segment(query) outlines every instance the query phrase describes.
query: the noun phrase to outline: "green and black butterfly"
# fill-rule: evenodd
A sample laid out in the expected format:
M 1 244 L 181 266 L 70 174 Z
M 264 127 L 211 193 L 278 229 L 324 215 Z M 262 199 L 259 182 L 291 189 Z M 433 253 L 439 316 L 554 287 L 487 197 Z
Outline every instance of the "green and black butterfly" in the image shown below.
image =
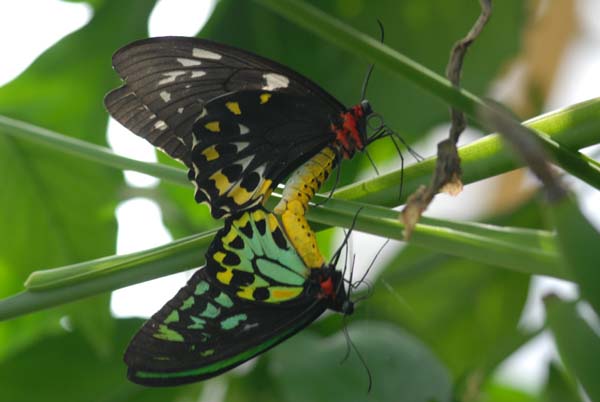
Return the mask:
M 350 109 L 309 79 L 276 62 L 242 50 L 203 39 L 180 37 L 163 37 L 136 41 L 118 50 L 113 57 L 113 66 L 124 81 L 124 85 L 110 92 L 105 99 L 106 108 L 117 121 L 188 167 L 188 177 L 196 186 L 195 201 L 208 203 L 215 218 L 226 216 L 264 203 L 274 188 L 295 170 L 325 150 L 329 151 L 326 176 L 342 158 L 349 158 L 379 137 L 398 135 L 382 124 L 367 136 L 367 120 L 373 113 L 368 101 L 364 100 Z
M 280 343 L 311 323 L 328 308 L 347 315 L 353 313 L 353 304 L 345 290 L 343 273 L 334 269 L 342 248 L 335 253 L 332 263 L 319 267 L 307 267 L 288 239 L 276 217 L 259 206 L 226 219 L 224 228 L 219 231 L 206 253 L 206 265 L 195 273 L 184 288 L 146 323 L 134 337 L 125 354 L 124 360 L 129 367 L 128 376 L 133 382 L 153 386 L 170 386 L 209 378 L 235 367 Z

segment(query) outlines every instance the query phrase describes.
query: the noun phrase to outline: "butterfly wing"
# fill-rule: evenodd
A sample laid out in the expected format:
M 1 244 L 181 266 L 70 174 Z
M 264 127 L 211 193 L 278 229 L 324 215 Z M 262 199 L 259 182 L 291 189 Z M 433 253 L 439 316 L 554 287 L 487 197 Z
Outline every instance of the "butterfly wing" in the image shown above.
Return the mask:
M 132 381 L 143 385 L 158 386 L 172 386 L 210 378 L 230 369 L 264 352 L 291 336 L 315 320 L 327 308 L 323 299 L 279 305 L 252 302 L 238 298 L 227 289 L 213 284 L 206 267 L 196 272 L 185 287 L 144 325 L 131 341 L 124 358 L 128 367 L 128 378 Z
M 329 127 L 329 119 L 309 98 L 277 92 L 246 90 L 224 95 L 207 103 L 204 114 L 193 127 L 193 146 L 191 154 L 192 168 L 188 177 L 196 184 L 196 202 L 207 202 L 211 205 L 213 216 L 218 217 L 255 206 L 268 197 L 273 187 L 299 166 L 321 150 L 335 138 Z
M 166 386 L 196 381 L 214 376 L 238 365 L 265 351 L 291 336 L 315 320 L 328 306 L 328 300 L 315 296 L 315 289 L 309 279 L 311 270 L 306 267 L 282 231 L 274 215 L 258 207 L 225 220 L 225 226 L 216 236 L 207 253 L 207 265 L 195 273 L 186 286 L 144 325 L 131 342 L 125 354 L 125 361 L 129 367 L 129 378 L 134 382 L 146 385 Z
M 196 198 L 209 203 L 216 217 L 254 206 L 293 169 L 314 155 L 320 149 L 315 145 L 328 142 L 328 116 L 338 114 L 345 109 L 341 103 L 310 80 L 275 62 L 236 48 L 197 38 L 165 37 L 137 41 L 117 51 L 113 57 L 114 68 L 126 83 L 110 93 L 104 98 L 107 109 L 121 124 L 188 166 L 191 177 L 200 189 Z M 243 169 L 239 176 L 229 176 L 227 182 L 220 187 L 217 179 L 207 184 L 206 180 L 222 170 L 223 163 L 193 165 L 191 152 L 201 153 L 213 144 L 214 139 L 203 140 L 205 136 L 214 137 L 214 132 L 201 125 L 196 124 L 199 118 L 208 123 L 218 120 L 225 126 L 228 122 L 228 130 L 221 130 L 228 138 L 228 145 L 245 131 L 239 124 L 250 129 L 251 139 L 245 153 L 254 155 L 255 169 Z M 259 118 L 251 113 L 252 107 L 238 116 L 226 108 L 227 102 L 244 102 L 256 95 L 264 94 L 280 97 L 253 106 L 263 105 Z M 245 180 L 255 184 L 255 173 L 271 174 L 260 186 L 250 190 L 248 201 L 235 191 Z M 264 168 L 264 173 L 260 166 L 275 156 L 279 159 Z M 289 145 L 294 143 L 300 145 L 295 153 Z M 237 165 L 244 167 L 243 160 L 237 159 Z M 241 196 L 244 202 L 236 202 Z M 275 136 L 279 141 L 270 141 Z

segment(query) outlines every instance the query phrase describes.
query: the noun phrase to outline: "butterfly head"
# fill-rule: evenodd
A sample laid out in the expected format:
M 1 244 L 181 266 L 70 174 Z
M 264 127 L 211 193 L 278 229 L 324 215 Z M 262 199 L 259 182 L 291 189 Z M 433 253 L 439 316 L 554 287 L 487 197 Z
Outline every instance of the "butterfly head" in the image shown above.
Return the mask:
M 353 313 L 354 309 L 354 304 L 350 299 L 344 287 L 344 280 L 342 272 L 336 270 L 334 265 L 329 265 L 317 270 L 313 270 L 314 279 L 318 284 L 319 288 L 318 293 L 318 298 L 327 299 L 329 303 L 328 307 L 333 310 L 341 313 L 345 315 L 349 315 Z

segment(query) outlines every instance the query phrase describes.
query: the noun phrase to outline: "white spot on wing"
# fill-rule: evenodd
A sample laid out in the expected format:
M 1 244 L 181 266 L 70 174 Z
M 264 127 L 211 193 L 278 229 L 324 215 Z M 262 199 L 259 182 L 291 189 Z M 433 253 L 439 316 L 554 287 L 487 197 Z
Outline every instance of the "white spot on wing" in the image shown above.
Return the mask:
M 177 110 L 177 113 L 182 114 L 184 110 L 184 109 L 183 107 L 179 107 Z
M 231 143 L 236 146 L 236 152 L 238 152 L 238 153 L 248 147 L 249 143 L 247 142 L 234 142 L 236 143 Z
M 240 134 L 243 135 L 249 133 L 249 128 L 242 124 L 238 124 L 240 130 Z
M 177 61 L 184 67 L 188 67 L 201 65 L 201 61 L 197 60 L 190 59 L 184 58 L 177 58 Z
M 193 57 L 198 58 L 211 59 L 215 60 L 219 60 L 223 57 L 221 55 L 207 50 L 198 48 L 194 48 L 192 53 Z
M 265 163 L 254 170 L 260 177 L 263 177 L 265 170 Z
M 199 170 L 198 166 L 194 163 L 192 161 L 192 165 L 194 172 L 195 177 L 196 179 L 199 174 Z
M 252 323 L 250 324 L 246 324 L 242 327 L 242 331 L 247 331 L 251 329 L 259 326 L 259 324 L 257 323 Z
M 162 91 L 161 93 L 160 91 L 160 96 L 162 100 L 166 103 L 167 103 L 171 100 L 171 96 L 170 92 L 166 91 Z
M 282 75 L 274 73 L 266 73 L 262 75 L 266 82 L 266 85 L 261 89 L 266 90 L 274 90 L 280 88 L 287 88 L 289 84 L 289 79 Z
M 251 155 L 237 162 L 239 163 L 236 164 L 241 164 L 242 166 L 242 170 L 245 171 L 252 161 L 254 157 L 254 155 Z
M 168 127 L 166 123 L 162 120 L 159 120 L 154 124 L 154 128 L 162 131 L 166 130 Z
M 198 78 L 203 76 L 206 75 L 206 72 L 201 70 L 196 70 L 191 72 L 191 78 Z
M 158 86 L 159 86 L 174 82 L 178 76 L 185 74 L 185 71 L 170 71 L 172 72 L 167 72 L 162 74 L 167 78 L 164 78 L 158 82 Z

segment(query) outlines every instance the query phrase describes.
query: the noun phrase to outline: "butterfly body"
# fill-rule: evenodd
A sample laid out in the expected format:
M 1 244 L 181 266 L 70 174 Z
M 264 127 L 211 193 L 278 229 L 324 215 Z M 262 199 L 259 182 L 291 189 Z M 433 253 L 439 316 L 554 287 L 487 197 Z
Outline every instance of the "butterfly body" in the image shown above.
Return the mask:
M 225 226 L 217 235 L 206 253 L 206 266 L 195 273 L 183 289 L 144 325 L 131 341 L 124 358 L 129 367 L 128 376 L 133 382 L 153 386 L 169 386 L 207 379 L 230 369 L 273 347 L 310 324 L 328 308 L 346 314 L 351 314 L 353 308 L 344 287 L 342 274 L 329 264 L 314 268 L 306 266 L 288 239 L 275 216 L 258 207 L 227 219 Z

